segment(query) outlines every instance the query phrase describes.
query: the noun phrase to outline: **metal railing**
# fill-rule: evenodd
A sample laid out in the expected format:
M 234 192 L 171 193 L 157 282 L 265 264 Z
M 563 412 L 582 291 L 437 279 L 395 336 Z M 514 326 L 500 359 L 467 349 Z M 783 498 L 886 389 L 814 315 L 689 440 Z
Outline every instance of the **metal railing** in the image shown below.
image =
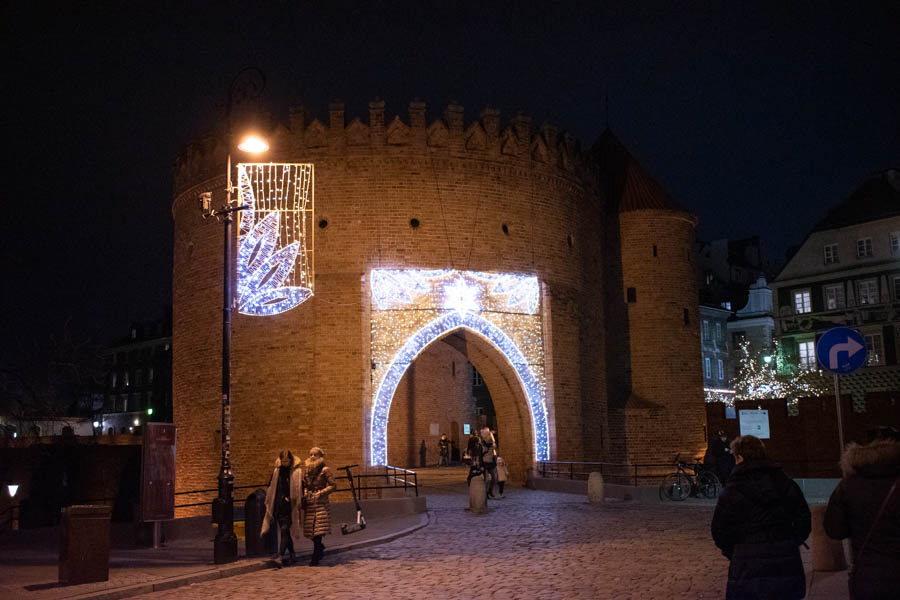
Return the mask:
M 376 472 L 359 473 L 353 475 L 357 494 L 372 490 L 395 489 L 413 490 L 418 497 L 417 473 L 411 470 L 390 466 L 374 467 Z M 335 472 L 336 486 L 335 492 L 349 492 L 350 488 L 347 477 Z M 217 494 L 218 488 L 195 490 L 176 492 L 174 496 L 182 496 L 198 494 Z M 183 504 L 176 504 L 174 508 L 186 508 L 211 504 L 212 499 L 203 501 Z M 235 486 L 234 490 L 257 488 L 268 489 L 269 481 L 260 484 L 239 486 Z
M 606 482 L 615 484 L 630 485 L 639 485 L 652 482 L 673 469 L 673 464 L 669 463 L 651 464 L 628 464 L 604 462 L 554 461 L 539 461 L 538 466 L 538 472 L 541 477 L 576 480 L 587 480 L 591 472 L 600 472 Z
M 591 472 L 600 472 L 606 482 L 635 486 L 657 484 L 660 478 L 677 468 L 677 463 L 629 464 L 601 462 L 555 461 L 540 461 L 537 470 L 540 477 L 575 480 L 587 480 Z M 793 478 L 840 478 L 840 470 L 836 460 L 830 461 L 776 461 L 784 470 L 787 475 Z M 691 468 L 695 463 L 686 462 L 686 467 Z
M 356 490 L 358 494 L 367 490 L 401 489 L 405 490 L 412 489 L 418 498 L 418 492 L 417 473 L 412 470 L 386 465 L 382 467 L 375 467 L 379 472 L 354 474 Z M 350 491 L 350 487 L 340 487 L 341 481 L 347 482 L 346 476 L 337 478 L 338 487 L 335 491 Z M 378 480 L 383 480 L 383 486 Z

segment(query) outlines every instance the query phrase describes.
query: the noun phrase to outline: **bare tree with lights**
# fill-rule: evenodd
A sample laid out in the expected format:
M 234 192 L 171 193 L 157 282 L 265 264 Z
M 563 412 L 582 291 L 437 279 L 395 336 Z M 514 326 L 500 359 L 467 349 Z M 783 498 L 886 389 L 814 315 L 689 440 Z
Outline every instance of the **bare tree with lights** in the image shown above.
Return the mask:
M 751 350 L 749 341 L 743 340 L 736 352 L 736 365 L 733 386 L 735 393 L 735 400 L 785 399 L 794 403 L 798 398 L 822 396 L 832 391 L 832 380 L 820 370 L 805 369 L 786 360 L 785 354 L 776 339 L 772 353 Z

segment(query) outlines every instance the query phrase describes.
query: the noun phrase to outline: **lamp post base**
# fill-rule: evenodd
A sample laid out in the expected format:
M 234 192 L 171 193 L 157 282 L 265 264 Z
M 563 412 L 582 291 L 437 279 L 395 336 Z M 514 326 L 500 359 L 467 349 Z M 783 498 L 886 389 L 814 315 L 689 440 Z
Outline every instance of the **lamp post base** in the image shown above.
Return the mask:
M 238 551 L 237 550 L 237 537 L 233 531 L 223 531 L 220 524 L 220 530 L 217 534 L 214 540 L 214 564 L 221 564 L 230 563 L 237 560 Z

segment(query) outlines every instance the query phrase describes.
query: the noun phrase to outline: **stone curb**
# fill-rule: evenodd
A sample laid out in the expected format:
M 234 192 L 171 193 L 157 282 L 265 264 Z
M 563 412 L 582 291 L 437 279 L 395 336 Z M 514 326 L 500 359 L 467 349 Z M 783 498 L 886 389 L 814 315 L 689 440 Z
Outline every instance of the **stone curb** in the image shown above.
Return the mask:
M 176 576 L 146 583 L 127 586 L 100 592 L 93 592 L 67 597 L 64 600 L 112 600 L 168 590 L 197 583 L 226 578 L 266 569 L 279 568 L 281 564 L 277 560 L 267 558 L 263 559 L 246 559 L 238 564 L 216 567 L 180 576 Z M 401 530 L 378 537 L 344 545 L 328 550 L 326 556 L 386 543 L 408 535 L 430 524 L 432 519 L 429 511 L 420 515 L 419 523 Z M 311 557 L 311 552 L 297 554 L 297 561 Z

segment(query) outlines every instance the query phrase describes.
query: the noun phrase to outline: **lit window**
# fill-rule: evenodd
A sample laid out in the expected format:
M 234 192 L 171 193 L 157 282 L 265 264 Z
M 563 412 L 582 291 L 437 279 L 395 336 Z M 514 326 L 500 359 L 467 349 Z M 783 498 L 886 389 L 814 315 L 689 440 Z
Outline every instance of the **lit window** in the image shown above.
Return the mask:
M 843 284 L 835 284 L 833 285 L 828 285 L 824 287 L 825 304 L 827 310 L 831 310 L 840 309 L 845 307 L 845 301 L 844 288 Z
M 839 263 L 838 244 L 829 244 L 824 246 L 824 264 L 834 264 Z
M 724 381 L 725 377 L 724 367 L 724 363 L 722 359 L 718 359 L 717 362 L 718 378 L 720 381 Z
M 800 291 L 794 292 L 794 305 L 795 313 L 807 313 L 811 312 L 811 302 L 809 289 Z
M 899 231 L 889 233 L 890 239 L 890 244 L 891 254 L 894 256 L 900 256 L 900 231 Z
M 128 387 L 130 384 L 129 377 L 129 373 L 127 370 L 123 372 L 123 382 L 125 387 Z
M 884 364 L 884 360 L 882 338 L 881 334 L 873 333 L 873 334 L 864 334 L 867 352 L 867 365 L 880 365 Z
M 813 370 L 816 368 L 815 345 L 814 341 L 807 341 L 803 342 L 799 342 L 798 345 L 799 365 L 802 370 Z
M 858 301 L 859 305 L 871 305 L 878 304 L 878 287 L 876 279 L 868 279 L 857 282 L 858 294 Z
M 708 357 L 704 357 L 704 375 L 706 379 L 710 379 L 712 375 L 711 372 L 711 359 Z
M 703 320 L 702 325 L 702 341 L 706 342 L 707 341 L 709 340 L 709 321 L 707 320 Z
M 873 247 L 871 238 L 866 238 L 857 240 L 857 258 L 869 257 L 873 256 Z

